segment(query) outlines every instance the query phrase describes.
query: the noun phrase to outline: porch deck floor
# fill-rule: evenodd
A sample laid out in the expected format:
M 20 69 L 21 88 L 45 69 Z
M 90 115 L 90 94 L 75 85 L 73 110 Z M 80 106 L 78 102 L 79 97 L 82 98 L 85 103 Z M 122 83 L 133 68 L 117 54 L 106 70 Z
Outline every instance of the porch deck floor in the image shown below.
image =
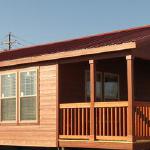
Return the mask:
M 70 147 L 74 148 L 72 147 L 81 148 L 93 148 L 110 149 L 114 149 L 118 150 L 116 149 L 125 150 L 139 150 L 143 149 L 145 150 L 149 150 L 150 146 L 150 140 L 137 140 L 137 141 L 133 143 L 128 141 L 110 141 L 98 140 L 94 141 L 84 140 L 64 140 L 60 139 L 59 142 L 59 147 Z

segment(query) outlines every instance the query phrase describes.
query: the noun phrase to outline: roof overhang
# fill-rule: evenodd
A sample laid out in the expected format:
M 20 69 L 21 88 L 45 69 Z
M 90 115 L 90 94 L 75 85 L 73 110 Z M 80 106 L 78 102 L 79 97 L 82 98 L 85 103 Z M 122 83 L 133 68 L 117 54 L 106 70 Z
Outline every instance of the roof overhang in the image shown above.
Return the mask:
M 77 57 L 82 56 L 98 54 L 104 53 L 117 52 L 125 50 L 134 49 L 136 48 L 136 42 L 128 42 L 126 43 L 117 44 L 111 45 L 103 46 L 95 48 L 91 48 L 76 50 L 61 52 L 49 54 L 47 54 L 36 56 L 21 58 L 11 60 L 1 61 L 0 62 L 0 67 L 11 66 L 23 64 L 33 63 L 45 61 L 54 60 L 69 58 Z

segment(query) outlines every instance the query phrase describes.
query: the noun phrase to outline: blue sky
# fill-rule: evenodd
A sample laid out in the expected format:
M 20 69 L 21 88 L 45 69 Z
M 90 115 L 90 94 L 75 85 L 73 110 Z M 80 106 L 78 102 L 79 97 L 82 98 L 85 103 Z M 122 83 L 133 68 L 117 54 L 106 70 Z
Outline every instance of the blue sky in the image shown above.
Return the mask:
M 150 24 L 150 0 L 0 0 L 0 41 L 9 31 L 16 35 L 28 41 L 26 44 L 31 44 L 29 43 L 38 44 L 63 40 L 73 38 L 110 31 L 119 29 L 123 29 L 136 26 L 140 26 Z

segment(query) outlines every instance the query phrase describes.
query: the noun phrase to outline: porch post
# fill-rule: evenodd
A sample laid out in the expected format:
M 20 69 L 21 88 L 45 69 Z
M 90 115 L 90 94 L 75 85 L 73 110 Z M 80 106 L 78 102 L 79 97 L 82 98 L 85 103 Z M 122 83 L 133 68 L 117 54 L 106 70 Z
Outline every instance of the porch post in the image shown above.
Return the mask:
M 90 140 L 94 141 L 95 139 L 95 125 L 94 112 L 94 108 L 95 94 L 96 96 L 95 89 L 95 72 L 96 68 L 95 64 L 95 60 L 89 60 L 90 68 Z
M 135 125 L 134 118 L 135 120 L 134 113 L 134 59 L 132 55 L 128 55 L 127 57 L 126 55 L 127 65 L 127 83 L 128 87 L 127 85 L 128 89 L 128 107 L 127 118 L 128 120 L 127 123 L 128 121 L 127 125 L 127 129 L 128 141 L 132 142 L 134 141 L 135 129 Z

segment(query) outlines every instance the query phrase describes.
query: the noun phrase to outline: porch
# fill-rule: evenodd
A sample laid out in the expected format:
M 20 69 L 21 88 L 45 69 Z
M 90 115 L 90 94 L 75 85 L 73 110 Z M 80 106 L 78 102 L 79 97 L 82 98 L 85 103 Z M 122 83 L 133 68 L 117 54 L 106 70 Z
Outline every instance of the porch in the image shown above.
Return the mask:
M 59 143 L 61 147 L 80 147 L 120 149 L 132 149 L 134 143 L 139 147 L 139 142 L 143 141 L 140 145 L 144 145 L 148 143 L 150 139 L 150 94 L 149 89 L 150 77 L 150 67 L 149 69 L 150 62 L 145 60 L 140 59 L 136 59 L 131 56 L 127 56 L 125 57 L 101 60 L 93 60 L 59 65 L 59 135 Z

